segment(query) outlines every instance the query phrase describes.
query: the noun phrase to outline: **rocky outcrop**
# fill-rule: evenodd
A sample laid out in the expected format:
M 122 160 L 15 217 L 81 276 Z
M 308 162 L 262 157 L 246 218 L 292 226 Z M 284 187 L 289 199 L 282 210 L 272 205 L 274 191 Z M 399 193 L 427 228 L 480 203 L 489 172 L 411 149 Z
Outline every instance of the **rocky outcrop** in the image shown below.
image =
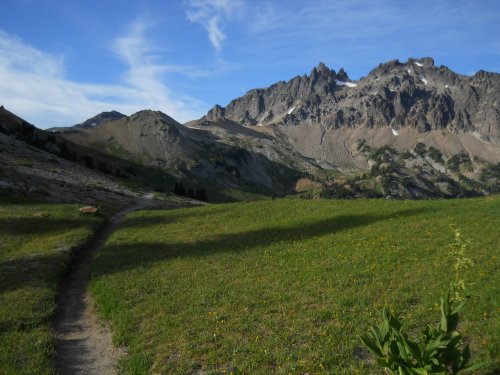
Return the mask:
M 422 133 L 437 130 L 447 129 L 455 133 L 471 133 L 475 132 L 484 137 L 500 137 L 500 74 L 480 71 L 471 77 L 460 75 L 443 66 L 435 67 L 433 58 L 410 59 L 404 63 L 394 60 L 381 64 L 365 77 L 354 83 L 349 78 L 343 68 L 336 72 L 321 63 L 307 76 L 298 76 L 286 82 L 279 82 L 267 88 L 252 90 L 243 96 L 230 102 L 225 108 L 218 105 L 208 112 L 206 119 L 213 121 L 225 118 L 246 126 L 267 125 L 271 124 L 292 126 L 302 124 L 318 125 L 327 128 L 378 128 L 389 127 L 397 130 L 406 127 L 413 128 Z
M 333 94 L 335 90 L 350 81 L 343 68 L 337 73 L 321 63 L 317 67 L 313 68 L 309 76 L 298 76 L 287 82 L 279 82 L 266 89 L 258 89 L 249 91 L 246 95 L 233 101 L 225 108 L 217 105 L 207 113 L 206 120 L 217 121 L 223 117 L 244 125 L 251 126 L 266 124 L 278 121 L 320 120 L 320 118 L 316 118 L 313 112 L 308 110 L 317 107 L 323 107 L 325 101 L 335 101 Z

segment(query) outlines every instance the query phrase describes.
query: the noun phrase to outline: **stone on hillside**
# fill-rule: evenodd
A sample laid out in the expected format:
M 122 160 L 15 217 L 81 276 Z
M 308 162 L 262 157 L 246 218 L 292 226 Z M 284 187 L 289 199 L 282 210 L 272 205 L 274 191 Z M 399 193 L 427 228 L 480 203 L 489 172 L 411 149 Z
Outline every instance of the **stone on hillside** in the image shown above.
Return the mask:
M 86 207 L 81 207 L 79 210 L 80 213 L 84 214 L 93 215 L 97 213 L 98 212 L 98 208 L 94 206 L 84 206 Z

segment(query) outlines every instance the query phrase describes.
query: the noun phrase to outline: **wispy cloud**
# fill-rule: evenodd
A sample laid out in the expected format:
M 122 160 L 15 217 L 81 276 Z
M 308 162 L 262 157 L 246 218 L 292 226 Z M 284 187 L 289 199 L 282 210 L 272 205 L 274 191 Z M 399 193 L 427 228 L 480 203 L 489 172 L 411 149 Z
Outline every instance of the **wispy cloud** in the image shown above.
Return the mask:
M 143 20 L 139 20 L 133 23 L 128 34 L 117 39 L 113 45 L 113 49 L 116 53 L 128 66 L 124 79 L 128 86 L 136 90 L 138 96 L 139 102 L 147 104 L 151 107 L 157 108 L 161 108 L 166 112 L 182 120 L 193 119 L 192 111 L 202 103 L 192 98 L 184 97 L 179 93 L 172 93 L 165 83 L 165 74 L 170 73 L 179 73 L 194 76 L 201 76 L 207 74 L 204 71 L 184 66 L 168 65 L 160 62 L 158 54 L 159 50 L 157 46 L 147 38 L 146 33 L 150 25 Z
M 325 38 L 353 38 L 372 37 L 390 32 L 394 23 L 398 21 L 398 15 L 397 5 L 385 0 L 380 1 L 376 3 L 359 0 L 339 0 L 335 1 L 315 0 L 306 2 L 293 0 L 286 2 L 266 2 L 256 1 L 248 4 L 248 13 L 252 19 L 246 24 L 250 35 L 256 36 L 260 34 L 277 35 L 287 37 L 291 36 L 308 37 L 315 36 Z
M 185 0 L 186 10 L 186 14 L 189 21 L 202 25 L 207 31 L 210 42 L 217 51 L 221 51 L 223 42 L 227 37 L 223 30 L 222 23 L 227 20 L 242 13 L 241 12 L 244 4 L 242 0 Z
M 113 44 L 113 50 L 126 67 L 123 80 L 115 84 L 81 83 L 67 78 L 66 65 L 63 57 L 49 54 L 27 44 L 19 38 L 0 29 L 0 103 L 36 125 L 43 127 L 68 125 L 79 122 L 100 112 L 113 109 L 128 114 L 147 108 L 163 111 L 180 121 L 186 121 L 200 116 L 207 110 L 206 105 L 198 100 L 180 93 L 173 93 L 164 82 L 168 72 L 196 76 L 205 74 L 205 72 L 187 67 L 160 64 L 158 56 L 154 54 L 155 48 L 146 35 L 148 24 L 143 21 L 137 21 L 132 26 L 129 33 L 115 40 Z

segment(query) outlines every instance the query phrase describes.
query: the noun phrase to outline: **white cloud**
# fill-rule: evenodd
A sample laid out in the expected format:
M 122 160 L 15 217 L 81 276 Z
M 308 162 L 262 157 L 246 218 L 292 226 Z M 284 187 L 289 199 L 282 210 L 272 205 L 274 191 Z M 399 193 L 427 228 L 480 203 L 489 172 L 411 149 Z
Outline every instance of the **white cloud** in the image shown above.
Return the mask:
M 41 51 L 27 44 L 17 37 L 0 30 L 0 103 L 13 112 L 40 127 L 63 126 L 80 122 L 100 112 L 114 109 L 126 114 L 131 114 L 142 109 L 148 108 L 162 111 L 182 122 L 199 117 L 206 111 L 206 106 L 198 100 L 178 93 L 173 94 L 163 82 L 165 74 L 173 72 L 195 76 L 203 75 L 204 72 L 173 65 L 162 65 L 157 62 L 158 57 L 153 54 L 154 47 L 145 36 L 147 24 L 141 21 L 133 24 L 130 33 L 116 40 L 113 44 L 113 50 L 124 63 L 127 69 L 122 82 L 115 84 L 83 83 L 75 82 L 67 78 L 64 59 Z
M 200 24 L 207 30 L 209 39 L 214 48 L 219 52 L 222 48 L 222 43 L 226 38 L 226 34 L 223 32 L 221 24 L 223 20 L 231 18 L 236 15 L 239 15 L 242 10 L 243 6 L 242 0 L 184 0 L 187 7 L 186 14 L 189 21 Z
M 61 75 L 64 71 L 64 62 L 62 58 L 49 55 L 25 44 L 17 37 L 0 30 L 0 64 L 9 66 L 18 70 L 24 70 L 29 69 L 36 73 L 54 76 Z M 35 60 L 38 64 L 32 64 Z

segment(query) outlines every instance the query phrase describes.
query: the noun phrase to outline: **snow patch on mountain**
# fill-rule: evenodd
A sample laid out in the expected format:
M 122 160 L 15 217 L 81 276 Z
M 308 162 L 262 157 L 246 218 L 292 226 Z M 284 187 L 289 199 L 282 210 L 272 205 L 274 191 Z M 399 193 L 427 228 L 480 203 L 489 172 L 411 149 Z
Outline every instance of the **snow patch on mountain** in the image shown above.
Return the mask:
M 352 82 L 346 82 L 338 80 L 336 80 L 336 84 L 340 86 L 346 86 L 352 88 L 357 86 L 357 84 Z

